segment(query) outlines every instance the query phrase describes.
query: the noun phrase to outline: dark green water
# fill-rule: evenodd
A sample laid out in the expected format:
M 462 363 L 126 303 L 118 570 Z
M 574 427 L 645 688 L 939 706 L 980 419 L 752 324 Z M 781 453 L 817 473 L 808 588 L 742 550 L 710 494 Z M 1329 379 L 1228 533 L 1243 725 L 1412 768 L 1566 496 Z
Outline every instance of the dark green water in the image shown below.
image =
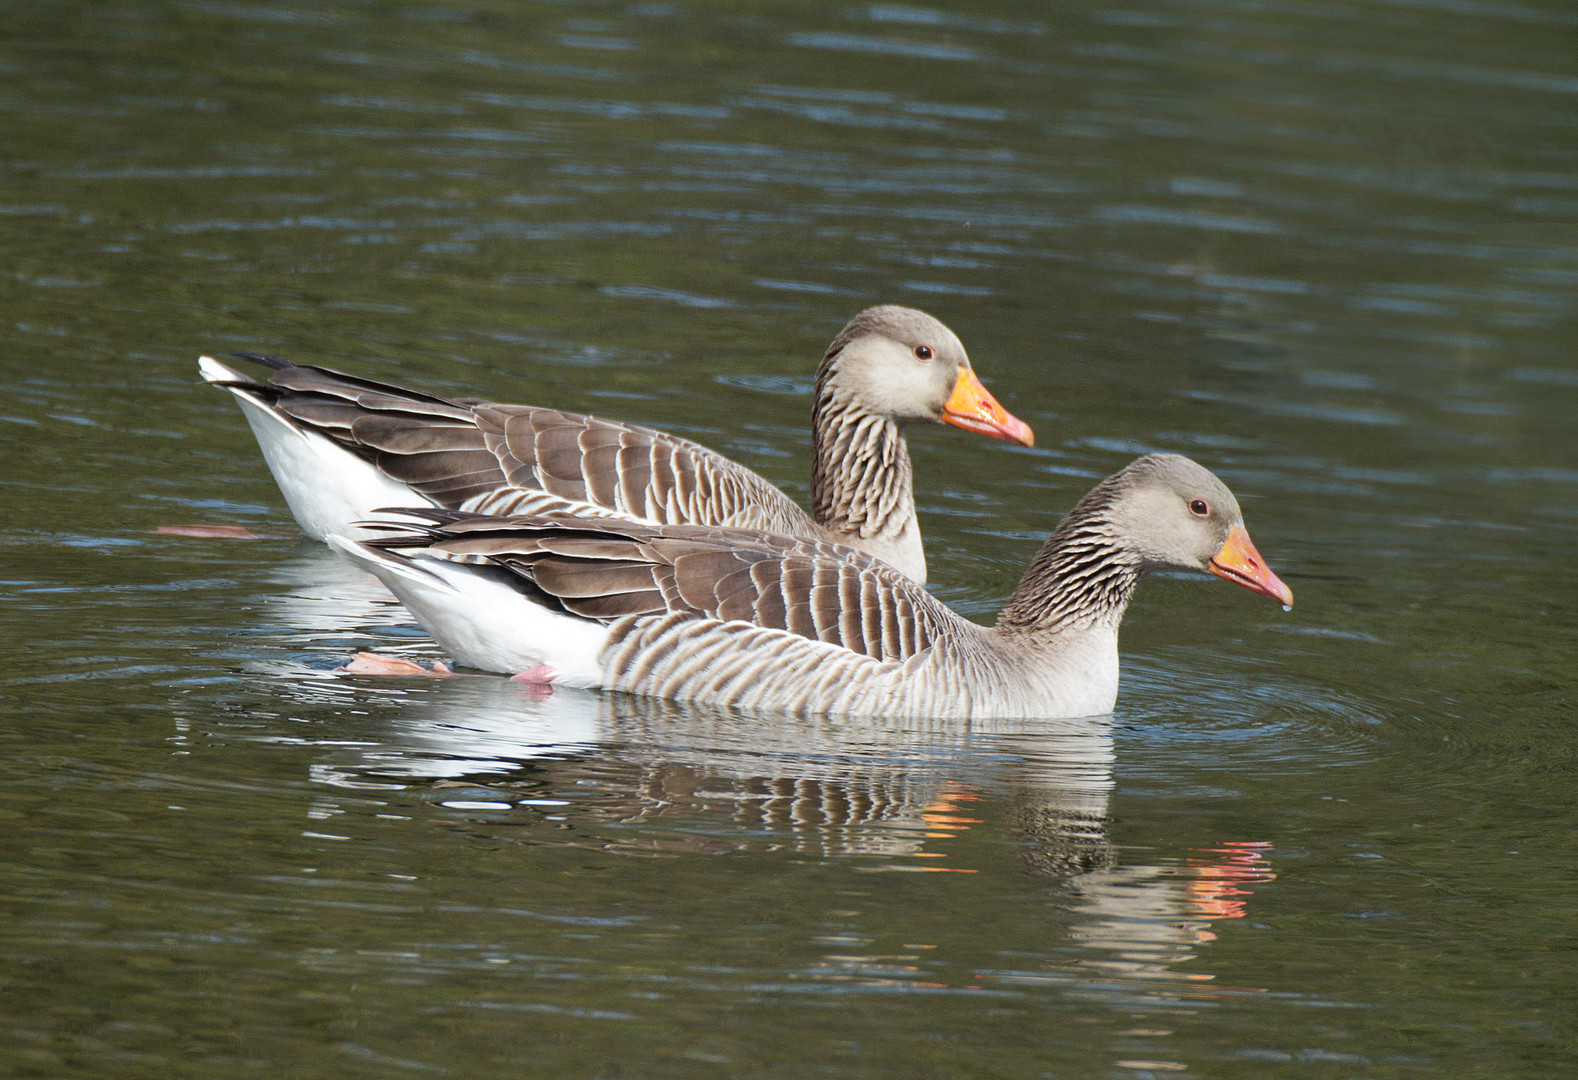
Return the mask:
M 1578 12 L 1559 0 L 1087 5 L 52 2 L 0 2 L 0 460 L 6 665 L 0 698 L 0 1076 L 123 1077 L 1570 1077 L 1578 1068 L 1578 709 Z M 1055 518 L 1096 479 L 1150 448 L 1189 452 L 1235 486 L 1260 549 L 1299 594 L 1291 614 L 1212 579 L 1151 581 L 1125 625 L 1125 688 L 1110 720 L 980 729 L 726 716 L 569 693 L 538 702 L 504 680 L 367 680 L 331 674 L 356 649 L 437 655 L 397 606 L 305 540 L 193 540 L 154 531 L 193 522 L 292 531 L 239 412 L 195 375 L 198 352 L 255 347 L 431 389 L 600 411 L 699 437 L 805 494 L 809 379 L 823 346 L 849 314 L 876 301 L 921 305 L 954 326 L 1004 404 L 1037 427 L 1034 451 L 926 429 L 912 439 L 934 588 L 971 616 L 990 616 Z

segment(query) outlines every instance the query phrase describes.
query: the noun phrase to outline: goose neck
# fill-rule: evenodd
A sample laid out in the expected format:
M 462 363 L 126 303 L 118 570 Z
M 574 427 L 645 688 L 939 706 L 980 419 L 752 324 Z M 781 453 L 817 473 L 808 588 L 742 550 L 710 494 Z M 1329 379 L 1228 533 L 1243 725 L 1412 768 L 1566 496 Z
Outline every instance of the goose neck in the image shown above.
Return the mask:
M 819 395 L 813 415 L 814 461 L 812 483 L 812 505 L 817 522 L 835 532 L 867 539 L 896 536 L 905 532 L 914 521 L 912 469 L 903 433 L 893 419 L 870 412 L 834 394 Z
M 1003 632 L 1038 637 L 1063 634 L 1075 630 L 1117 627 L 1146 568 L 1137 554 L 1128 550 L 1097 507 L 1082 504 L 1072 511 L 1038 552 L 1000 616 L 997 627 Z

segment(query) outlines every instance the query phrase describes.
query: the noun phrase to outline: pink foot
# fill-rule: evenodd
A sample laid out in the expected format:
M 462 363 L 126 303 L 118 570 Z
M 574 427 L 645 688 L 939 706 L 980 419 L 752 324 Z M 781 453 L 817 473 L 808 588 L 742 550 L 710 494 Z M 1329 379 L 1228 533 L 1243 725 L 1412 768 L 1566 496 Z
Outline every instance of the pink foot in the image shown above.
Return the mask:
M 511 681 L 521 683 L 527 695 L 537 700 L 545 700 L 553 694 L 552 680 L 556 673 L 550 665 L 542 665 L 511 676 Z
M 339 673 L 371 675 L 438 678 L 453 676 L 451 669 L 441 661 L 435 661 L 433 668 L 429 669 L 411 660 L 361 651 L 350 662 L 335 670 Z

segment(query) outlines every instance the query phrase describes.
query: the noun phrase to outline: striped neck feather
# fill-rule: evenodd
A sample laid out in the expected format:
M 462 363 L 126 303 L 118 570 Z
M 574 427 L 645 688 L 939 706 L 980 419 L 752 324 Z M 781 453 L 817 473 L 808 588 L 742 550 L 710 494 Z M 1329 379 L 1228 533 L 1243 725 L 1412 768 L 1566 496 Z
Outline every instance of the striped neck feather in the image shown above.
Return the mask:
M 814 458 L 811 500 L 816 521 L 832 531 L 865 538 L 899 536 L 914 518 L 912 469 L 904 436 L 895 421 L 865 410 L 823 386 L 813 409 Z
M 1145 570 L 1141 557 L 1119 539 L 1109 513 L 1121 489 L 1114 476 L 1100 484 L 1070 511 L 1036 555 L 999 618 L 998 628 L 1007 631 L 1042 634 L 1102 625 L 1117 626 Z

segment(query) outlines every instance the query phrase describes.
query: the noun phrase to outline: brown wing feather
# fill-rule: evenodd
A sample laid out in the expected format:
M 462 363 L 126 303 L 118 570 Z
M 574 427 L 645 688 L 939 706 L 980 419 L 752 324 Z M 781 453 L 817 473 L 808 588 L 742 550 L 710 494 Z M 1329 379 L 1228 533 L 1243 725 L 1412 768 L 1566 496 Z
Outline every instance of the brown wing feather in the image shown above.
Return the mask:
M 789 497 L 758 474 L 698 444 L 662 432 L 593 417 L 528 407 L 490 404 L 475 408 L 476 423 L 510 484 L 519 487 L 535 487 L 662 523 L 722 524 L 739 520 L 790 535 L 811 535 L 815 529 L 809 517 Z
M 395 454 L 412 454 L 457 451 L 486 451 L 485 440 L 472 424 L 457 421 L 436 423 L 428 419 L 397 413 L 364 413 L 353 420 L 350 429 L 352 437 L 363 446 Z
M 815 536 L 815 523 L 789 497 L 758 474 L 695 443 L 654 430 L 553 409 L 467 399 L 453 401 L 324 369 L 242 354 L 272 369 L 266 379 L 244 384 L 291 419 L 330 438 L 377 465 L 383 472 L 450 508 L 514 490 L 539 491 L 663 523 L 746 526 L 794 536 Z M 496 513 L 509 506 L 489 506 Z
M 384 473 L 451 507 L 501 486 L 503 475 L 474 424 L 470 406 L 390 385 L 270 358 L 240 354 L 273 369 L 267 380 L 243 385 L 298 424 L 331 439 L 377 465 Z
M 842 646 L 854 652 L 882 660 L 905 659 L 929 647 L 939 636 L 959 627 L 959 618 L 914 582 L 880 561 L 849 548 L 825 542 L 776 537 L 748 531 L 706 526 L 652 526 L 615 519 L 565 517 L 467 518 L 436 524 L 428 537 L 395 536 L 375 543 L 400 550 L 428 547 L 436 552 L 472 559 L 482 556 L 515 572 L 568 611 L 606 622 L 629 615 L 680 613 L 744 622 Z
M 324 368 L 286 363 L 283 367 L 276 368 L 264 386 L 275 391 L 292 391 L 298 394 L 316 394 L 353 403 L 369 411 L 398 410 L 465 421 L 469 410 L 468 406 L 397 386 L 347 375 Z M 254 358 L 247 354 L 237 354 L 248 359 Z

